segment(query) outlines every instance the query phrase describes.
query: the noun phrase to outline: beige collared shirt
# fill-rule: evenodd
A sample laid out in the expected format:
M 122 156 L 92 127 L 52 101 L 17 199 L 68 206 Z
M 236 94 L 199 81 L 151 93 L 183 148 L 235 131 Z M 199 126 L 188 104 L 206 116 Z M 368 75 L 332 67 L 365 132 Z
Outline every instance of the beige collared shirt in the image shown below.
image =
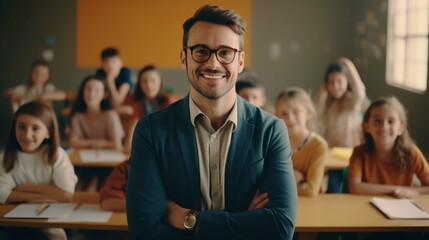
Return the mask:
M 202 112 L 190 97 L 189 101 L 190 115 L 195 131 L 195 135 L 197 144 L 199 160 L 200 181 L 202 200 L 202 210 L 223 210 L 225 206 L 225 189 L 224 185 L 225 175 L 225 168 L 233 131 L 237 128 L 237 104 L 235 103 L 228 117 L 225 122 L 220 128 L 216 130 L 212 127 L 210 119 Z

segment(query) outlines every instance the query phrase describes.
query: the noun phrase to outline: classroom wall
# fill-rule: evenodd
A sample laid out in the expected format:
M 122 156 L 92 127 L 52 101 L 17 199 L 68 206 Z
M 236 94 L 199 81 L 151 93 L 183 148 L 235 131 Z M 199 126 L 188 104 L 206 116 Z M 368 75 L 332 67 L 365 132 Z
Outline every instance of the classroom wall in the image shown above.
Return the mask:
M 417 114 L 429 100 L 427 94 L 419 95 L 394 88 L 385 84 L 385 48 L 380 48 L 381 57 L 372 56 L 367 50 L 359 47 L 359 39 L 367 37 L 356 30 L 358 25 L 365 17 L 368 10 L 372 10 L 379 22 L 378 31 L 386 30 L 385 13 L 382 6 L 388 0 L 365 0 L 361 1 L 345 0 L 264 0 L 252 0 L 252 62 L 246 62 L 257 74 L 266 88 L 269 100 L 273 101 L 280 89 L 290 86 L 300 86 L 315 94 L 323 80 L 324 71 L 328 64 L 340 56 L 345 56 L 354 60 L 365 57 L 369 65 L 358 65 L 358 69 L 366 86 L 370 99 L 378 96 L 396 94 L 409 109 L 411 133 L 427 154 L 429 150 L 429 134 L 425 134 L 424 123 L 429 122 L 429 114 Z M 36 1 L 24 0 L 2 0 L 0 4 L 0 89 L 1 93 L 8 87 L 27 81 L 31 62 L 40 57 L 43 50 L 54 50 L 54 59 L 52 66 L 52 78 L 55 85 L 69 91 L 76 89 L 84 76 L 93 73 L 93 69 L 75 68 L 75 10 L 76 4 L 74 0 L 40 0 Z M 186 94 L 188 90 L 187 74 L 181 69 L 169 70 L 164 68 L 162 72 L 166 86 L 181 94 Z M 10 118 L 9 103 L 5 98 L 0 98 L 0 131 L 5 132 Z M 5 135 L 1 135 L 0 144 L 4 141 Z M 176 56 L 179 62 L 179 49 Z M 174 27 L 181 28 L 181 23 Z M 138 69 L 133 69 L 135 74 Z

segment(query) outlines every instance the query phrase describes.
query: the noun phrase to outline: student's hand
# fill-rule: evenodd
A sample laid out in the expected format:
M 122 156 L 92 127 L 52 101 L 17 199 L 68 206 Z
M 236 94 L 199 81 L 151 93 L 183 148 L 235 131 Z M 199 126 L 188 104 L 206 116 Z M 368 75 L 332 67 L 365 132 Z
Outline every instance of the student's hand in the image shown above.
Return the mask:
M 114 81 L 119 75 L 121 67 L 120 65 L 116 66 L 117 65 L 114 65 L 110 66 L 106 72 L 106 79 L 111 82 L 115 82 Z
M 93 139 L 95 140 L 91 140 L 91 149 L 103 149 L 106 144 L 106 141 L 101 139 L 99 140 Z
M 249 211 L 252 210 L 259 209 L 265 207 L 269 202 L 269 198 L 268 193 L 264 193 L 259 195 L 259 189 L 258 189 L 255 194 L 250 204 L 248 209 Z
M 301 171 L 297 170 L 294 169 L 294 174 L 296 182 L 296 184 L 298 184 L 304 181 L 305 177 L 303 173 Z
M 399 187 L 398 188 L 397 187 L 393 193 L 393 196 L 397 198 L 407 198 L 411 199 L 417 197 L 419 194 L 420 193 L 412 189 L 407 188 L 403 188 Z
M 178 229 L 185 230 L 184 224 L 184 220 L 190 209 L 188 209 L 184 208 L 172 201 L 168 201 L 167 206 L 167 221 L 169 225 Z

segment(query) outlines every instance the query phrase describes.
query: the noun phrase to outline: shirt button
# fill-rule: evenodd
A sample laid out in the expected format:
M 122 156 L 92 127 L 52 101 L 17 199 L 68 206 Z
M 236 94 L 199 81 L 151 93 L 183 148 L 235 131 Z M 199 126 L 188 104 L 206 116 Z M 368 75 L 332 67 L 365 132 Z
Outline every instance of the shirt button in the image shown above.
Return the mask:
M 218 192 L 214 192 L 213 194 L 213 198 L 214 196 L 215 198 L 219 196 L 219 193 Z
M 211 166 L 212 170 L 216 170 L 217 169 L 217 165 L 216 164 L 212 164 Z

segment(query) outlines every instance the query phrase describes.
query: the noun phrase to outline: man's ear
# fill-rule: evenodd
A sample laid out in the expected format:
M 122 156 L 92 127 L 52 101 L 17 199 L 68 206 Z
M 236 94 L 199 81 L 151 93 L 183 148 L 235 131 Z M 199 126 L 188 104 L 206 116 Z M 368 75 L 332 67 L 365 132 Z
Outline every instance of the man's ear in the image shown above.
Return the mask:
M 186 60 L 186 54 L 185 50 L 182 49 L 180 54 L 180 58 L 183 70 L 184 69 L 186 69 L 186 63 L 187 65 Z
M 240 51 L 239 58 L 239 69 L 238 73 L 241 73 L 242 72 L 244 68 L 245 53 L 243 50 L 241 53 Z

